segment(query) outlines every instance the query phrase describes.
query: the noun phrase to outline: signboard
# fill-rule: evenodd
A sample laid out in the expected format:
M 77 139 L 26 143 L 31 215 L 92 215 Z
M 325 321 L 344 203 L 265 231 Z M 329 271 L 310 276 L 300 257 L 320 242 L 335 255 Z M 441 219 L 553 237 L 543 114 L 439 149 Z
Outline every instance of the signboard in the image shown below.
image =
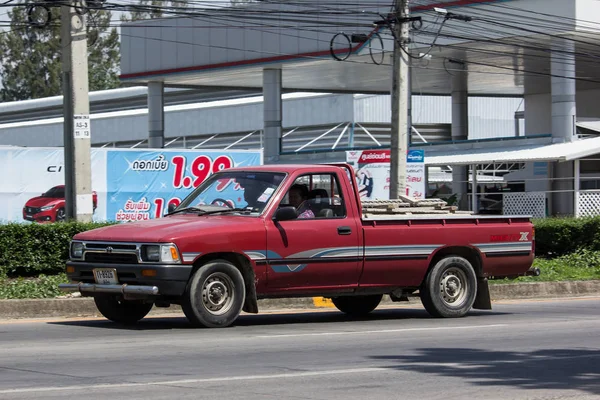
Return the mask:
M 90 115 L 74 115 L 74 137 L 75 139 L 79 138 L 90 139 L 91 135 Z
M 406 194 L 410 197 L 418 199 L 424 199 L 426 195 L 425 168 L 424 159 L 425 157 L 424 150 L 409 150 L 407 156 L 407 161 Z
M 389 199 L 390 171 L 390 150 L 364 150 L 360 151 L 346 151 L 346 161 L 354 167 L 355 171 L 355 177 L 359 190 L 362 199 L 366 200 L 383 199 Z M 407 155 L 407 188 L 406 195 L 420 199 L 425 197 L 426 189 L 425 175 L 424 150 L 410 150 Z
M 119 150 L 121 151 L 109 151 L 107 155 L 107 190 L 108 194 L 107 215 L 110 220 L 119 221 L 134 221 L 160 217 L 167 212 L 169 204 L 177 205 L 195 188 L 214 172 L 234 167 L 261 165 L 261 152 L 249 151 L 153 151 Z M 226 189 L 232 190 L 226 182 L 220 188 L 218 184 L 216 190 L 226 191 L 219 196 L 237 203 L 237 198 Z
M 92 197 L 80 196 L 78 200 L 90 202 L 82 207 L 93 210 L 93 221 L 133 221 L 160 217 L 167 212 L 169 202 L 177 204 L 210 175 L 219 170 L 234 167 L 258 165 L 262 164 L 262 153 L 258 151 L 181 150 L 103 149 L 93 148 L 91 152 L 92 168 Z M 62 148 L 30 148 L 8 147 L 0 149 L 0 169 L 4 175 L 0 187 L 0 223 L 15 222 L 54 222 L 64 216 L 64 154 Z M 226 182 L 214 188 L 222 193 L 223 199 L 233 203 L 239 201 L 238 191 Z

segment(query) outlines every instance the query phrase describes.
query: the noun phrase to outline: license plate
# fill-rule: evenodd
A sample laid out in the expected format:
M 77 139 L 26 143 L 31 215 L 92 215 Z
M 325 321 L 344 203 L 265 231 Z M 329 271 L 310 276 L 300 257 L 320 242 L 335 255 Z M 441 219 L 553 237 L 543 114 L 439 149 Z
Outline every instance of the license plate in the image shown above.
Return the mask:
M 118 284 L 118 281 L 116 269 L 94 269 L 93 271 L 96 283 L 101 284 L 108 284 L 106 285 L 114 284 Z

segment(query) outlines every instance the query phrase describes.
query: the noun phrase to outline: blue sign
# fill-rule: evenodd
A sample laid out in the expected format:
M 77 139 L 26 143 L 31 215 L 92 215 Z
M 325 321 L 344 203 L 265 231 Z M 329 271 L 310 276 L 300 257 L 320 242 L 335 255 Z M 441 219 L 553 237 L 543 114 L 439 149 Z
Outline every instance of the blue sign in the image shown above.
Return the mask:
M 424 150 L 409 150 L 407 156 L 407 162 L 410 163 L 423 163 L 425 155 L 424 154 Z
M 166 213 L 170 204 L 178 205 L 189 193 L 213 173 L 227 168 L 260 165 L 261 161 L 261 151 L 202 151 L 182 150 L 178 151 L 166 150 L 109 150 L 107 154 L 107 215 L 107 219 L 114 221 L 137 221 L 160 217 Z M 219 182 L 213 189 L 221 192 L 219 198 L 236 205 L 240 199 L 239 192 L 231 182 Z

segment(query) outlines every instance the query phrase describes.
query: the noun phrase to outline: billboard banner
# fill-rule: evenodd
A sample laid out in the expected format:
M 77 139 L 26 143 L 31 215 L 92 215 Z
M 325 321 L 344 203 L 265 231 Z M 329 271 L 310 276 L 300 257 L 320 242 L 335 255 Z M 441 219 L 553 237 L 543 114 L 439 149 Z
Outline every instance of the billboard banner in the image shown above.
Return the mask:
M 109 149 L 92 148 L 91 153 L 94 221 L 132 221 L 159 217 L 166 213 L 170 202 L 177 204 L 212 173 L 227 168 L 262 164 L 262 151 L 179 150 Z M 55 222 L 64 218 L 64 154 L 62 148 L 33 148 L 7 147 L 0 149 L 0 169 L 2 176 L 0 187 L 0 223 L 15 222 Z M 233 201 L 237 199 L 232 188 L 225 184 L 217 187 L 222 193 L 225 200 Z
M 390 173 L 390 150 L 377 150 L 346 151 L 346 161 L 354 167 L 355 173 L 355 177 L 359 190 L 362 199 L 366 200 L 385 199 L 389 199 Z M 406 184 L 407 186 L 406 195 L 412 197 L 419 199 L 424 198 L 426 192 L 424 154 L 424 150 L 410 150 L 407 154 L 407 171 Z
M 33 148 L 7 147 L 0 150 L 0 169 L 2 176 L 0 187 L 0 223 L 33 221 L 46 222 L 53 222 L 64 218 L 64 157 L 62 148 Z M 96 192 L 94 197 L 96 206 L 106 205 L 100 198 L 105 196 L 105 164 L 104 154 L 92 151 L 92 190 Z M 104 220 L 104 208 L 95 207 L 94 220 Z
M 132 150 L 109 150 L 107 156 L 107 189 L 108 193 L 107 214 L 109 220 L 118 221 L 134 221 L 161 217 L 167 212 L 170 203 L 177 205 L 195 188 L 214 172 L 234 167 L 261 165 L 261 151 L 236 151 L 150 150 L 146 151 Z M 221 191 L 224 200 L 234 201 L 233 188 L 225 184 L 216 189 Z

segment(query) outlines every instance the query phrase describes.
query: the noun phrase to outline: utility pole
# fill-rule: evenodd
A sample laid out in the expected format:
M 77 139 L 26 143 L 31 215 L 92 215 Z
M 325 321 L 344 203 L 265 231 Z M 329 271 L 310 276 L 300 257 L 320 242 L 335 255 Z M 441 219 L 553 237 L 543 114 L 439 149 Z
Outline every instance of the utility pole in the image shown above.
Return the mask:
M 395 0 L 395 11 L 396 15 L 394 28 L 394 47 L 392 69 L 392 86 L 391 109 L 392 113 L 391 128 L 391 142 L 390 199 L 398 199 L 400 195 L 406 195 L 406 176 L 408 141 L 408 101 L 409 73 L 408 56 L 402 49 L 403 45 L 408 52 L 407 46 L 409 38 L 409 0 Z
M 67 221 L 74 218 L 78 221 L 85 222 L 92 222 L 93 208 L 91 181 L 91 131 L 89 111 L 87 41 L 85 13 L 78 13 L 75 8 L 76 0 L 69 0 L 67 5 L 61 5 L 61 46 L 62 50 L 64 126 L 65 197 L 66 204 L 65 209 Z

